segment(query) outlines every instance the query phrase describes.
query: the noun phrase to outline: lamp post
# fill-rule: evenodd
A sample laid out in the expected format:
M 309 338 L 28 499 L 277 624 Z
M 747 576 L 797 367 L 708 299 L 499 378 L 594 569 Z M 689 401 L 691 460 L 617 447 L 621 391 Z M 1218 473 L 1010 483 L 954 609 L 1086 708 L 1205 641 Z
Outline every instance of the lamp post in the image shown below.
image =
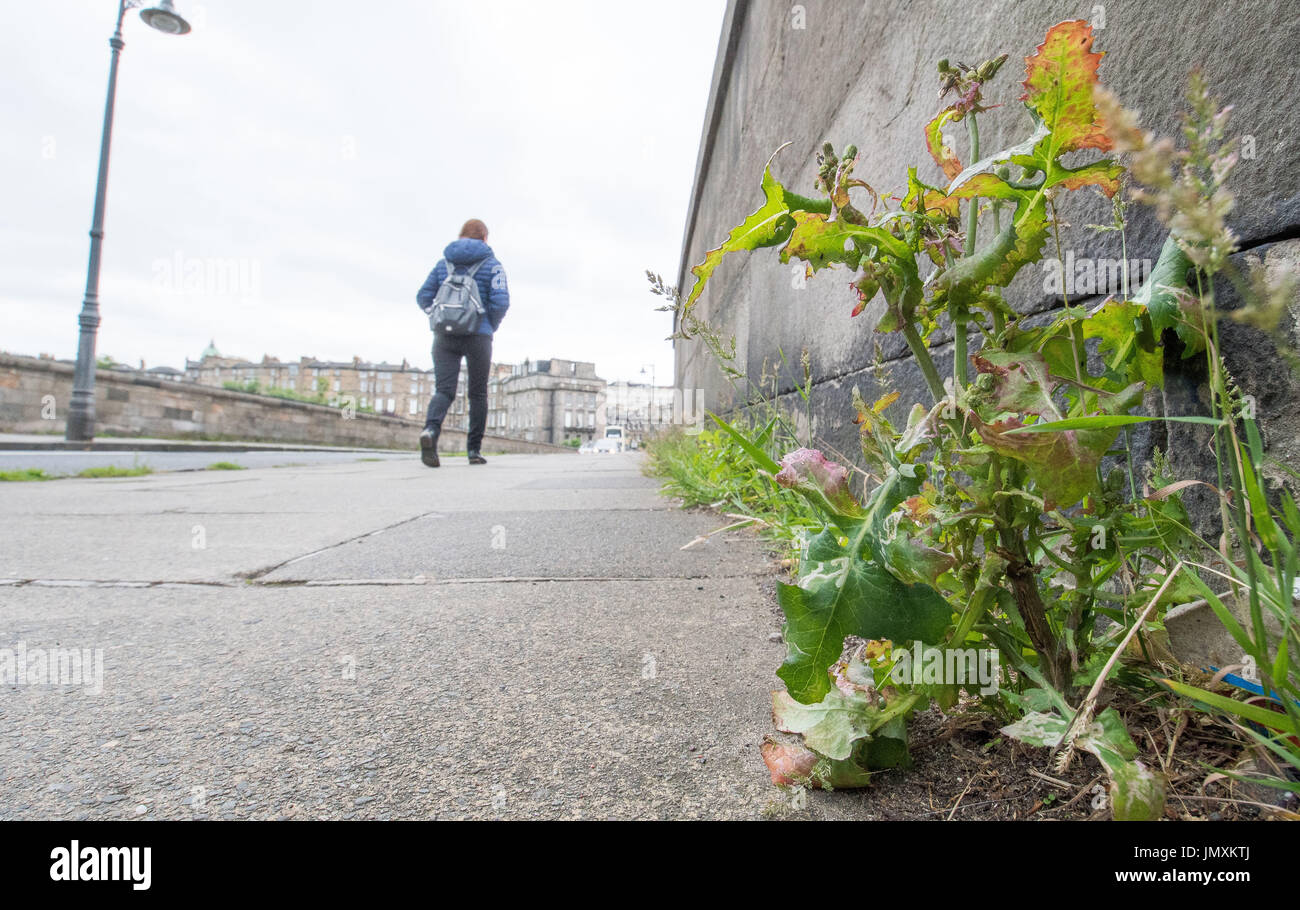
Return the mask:
M 100 323 L 98 291 L 104 216 L 117 72 L 120 53 L 123 48 L 122 25 L 126 11 L 143 5 L 144 0 L 120 0 L 115 31 L 109 42 L 112 52 L 102 135 L 96 193 L 90 234 L 91 240 L 85 296 L 79 318 L 80 331 L 72 394 L 68 409 L 65 437 L 70 441 L 90 441 L 94 438 L 95 418 L 95 353 L 97 329 Z M 172 0 L 158 0 L 156 5 L 141 12 L 141 17 L 150 27 L 167 34 L 181 35 L 190 31 L 190 25 L 173 9 Z

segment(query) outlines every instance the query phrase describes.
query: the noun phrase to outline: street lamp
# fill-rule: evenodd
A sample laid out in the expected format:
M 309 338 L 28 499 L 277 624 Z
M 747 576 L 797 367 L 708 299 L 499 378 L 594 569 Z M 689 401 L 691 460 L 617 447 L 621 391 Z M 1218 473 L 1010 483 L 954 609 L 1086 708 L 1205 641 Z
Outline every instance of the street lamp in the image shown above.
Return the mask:
M 126 11 L 143 5 L 146 0 L 120 0 L 115 31 L 109 42 L 112 51 L 98 172 L 96 195 L 90 234 L 91 240 L 85 296 L 79 318 L 80 332 L 72 395 L 68 410 L 65 436 L 68 441 L 91 441 L 94 437 L 95 413 L 94 391 L 96 334 L 100 321 L 98 301 L 98 289 L 112 124 L 119 57 L 123 48 L 122 25 Z M 190 25 L 173 8 L 172 0 L 158 0 L 156 5 L 141 12 L 141 17 L 150 27 L 167 34 L 183 35 L 190 31 Z

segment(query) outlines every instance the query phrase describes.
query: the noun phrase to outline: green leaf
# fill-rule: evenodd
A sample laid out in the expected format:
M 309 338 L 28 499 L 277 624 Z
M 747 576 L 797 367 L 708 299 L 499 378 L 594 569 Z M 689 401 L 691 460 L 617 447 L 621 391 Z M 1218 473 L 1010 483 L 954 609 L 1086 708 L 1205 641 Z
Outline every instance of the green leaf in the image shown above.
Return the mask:
M 1121 765 L 1134 759 L 1138 755 L 1138 750 L 1128 733 L 1121 718 L 1114 708 L 1107 708 L 1098 715 L 1087 728 L 1075 740 L 1076 746 L 1097 756 L 1108 773 L 1113 775 Z
M 1048 236 L 1045 199 L 1040 193 L 1013 186 L 994 174 L 977 174 L 949 191 L 949 197 L 972 199 L 972 205 L 977 197 L 1011 200 L 1017 204 L 1014 215 L 991 242 L 936 276 L 934 282 L 938 294 L 971 304 L 984 288 L 990 285 L 1007 287 L 1023 265 L 1040 260 L 1042 247 Z
M 1204 340 L 1200 332 L 1186 322 L 1180 303 L 1180 297 L 1188 291 L 1187 275 L 1192 263 L 1171 233 L 1166 239 L 1154 268 L 1146 281 L 1134 296 L 1135 301 L 1145 305 L 1150 315 L 1156 335 L 1171 327 L 1185 346 L 1184 359 L 1204 350 Z
M 1111 773 L 1109 790 L 1112 818 L 1117 821 L 1156 821 L 1163 817 L 1165 804 L 1165 784 L 1163 778 L 1137 761 L 1129 761 L 1121 764 Z
M 765 452 L 759 448 L 736 429 L 727 422 L 715 414 L 710 413 L 710 416 L 741 448 L 748 455 L 763 469 L 774 475 L 780 470 L 780 465 Z
M 881 717 L 882 712 L 862 694 L 847 695 L 837 688 L 831 688 L 820 702 L 813 704 L 803 704 L 781 691 L 773 692 L 773 716 L 777 729 L 785 732 L 802 734 L 806 745 L 821 755 L 831 759 L 842 760 L 851 757 L 856 742 L 867 737 L 884 722 Z
M 1119 425 L 1111 422 L 1110 414 L 1126 411 L 1140 401 L 1141 382 L 1118 393 L 1092 392 L 1091 405 L 1103 411 L 1102 415 L 1026 425 L 1019 416 L 989 422 L 978 413 L 972 412 L 972 422 L 983 441 L 995 451 L 1023 463 L 1040 490 L 1048 508 L 1071 506 L 1096 488 L 1099 461 L 1117 438 Z M 1023 413 L 1056 415 L 1055 406 L 1050 398 L 1051 385 L 1059 380 L 1046 373 L 1042 359 L 1034 354 L 999 354 L 991 352 L 974 361 L 981 370 L 994 359 L 1009 363 L 1020 358 L 1022 367 L 1013 373 L 1008 367 L 1000 367 L 1007 375 L 995 378 L 994 391 L 1004 395 L 1006 404 L 1023 406 Z M 1037 426 L 1052 426 L 1060 431 L 1055 433 L 1031 432 Z
M 1125 170 L 1123 166 L 1110 159 L 1103 159 L 1074 168 L 1066 168 L 1053 161 L 1044 185 L 1048 188 L 1060 185 L 1069 190 L 1074 190 L 1088 185 L 1097 186 L 1109 199 L 1120 189 L 1120 180 Z
M 806 261 L 816 271 L 834 263 L 843 263 L 856 270 L 863 255 L 855 240 L 855 236 L 865 231 L 885 232 L 840 221 L 830 221 L 825 214 L 806 212 L 796 212 L 792 214 L 794 225 L 787 244 L 780 252 L 779 258 L 782 263 L 788 263 L 791 257 Z
M 1256 705 L 1249 704 L 1196 687 L 1166 678 L 1161 678 L 1156 680 L 1176 693 L 1212 708 L 1239 718 L 1257 723 L 1268 728 L 1290 732 L 1285 724 L 1288 719 L 1287 715 Z
M 849 635 L 900 642 L 918 640 L 931 644 L 940 640 L 951 619 L 951 608 L 945 599 L 929 585 L 902 583 L 879 560 L 879 540 L 872 537 L 872 521 L 863 519 L 855 537 L 842 544 L 839 529 L 825 529 L 808 543 L 801 563 L 799 585 L 778 584 L 778 601 L 786 617 L 785 638 L 789 652 L 778 673 L 795 699 L 806 704 L 819 701 L 831 688 L 827 669 L 840 658 L 845 637 Z
M 978 373 L 988 375 L 993 379 L 991 407 L 997 412 L 1010 412 L 1020 414 L 1060 416 L 1051 395 L 1060 381 L 1050 375 L 1048 365 L 1042 356 L 1034 353 L 991 350 L 971 356 Z
M 1033 155 L 1040 143 L 1050 135 L 1050 129 L 1035 115 L 1035 130 L 1027 139 L 1013 146 L 988 156 L 962 170 L 951 182 L 947 191 L 950 196 L 978 175 L 985 174 L 996 179 L 990 172 L 1000 165 L 1010 162 L 1020 161 L 1024 166 L 1039 167 Z M 1031 195 L 1039 186 L 1025 187 L 1014 187 L 1016 191 Z M 992 195 L 984 192 L 978 192 L 973 195 Z
M 912 766 L 912 759 L 909 750 L 905 718 L 897 716 L 878 729 L 870 739 L 859 742 L 855 754 L 855 762 L 870 769 L 904 768 Z
M 705 285 L 725 254 L 739 250 L 750 250 L 779 245 L 788 239 L 795 226 L 793 211 L 820 211 L 828 214 L 832 208 L 829 200 L 813 200 L 788 192 L 771 174 L 770 165 L 765 169 L 761 185 L 765 198 L 765 204 L 731 231 L 727 240 L 719 247 L 707 253 L 704 261 L 691 269 L 696 281 L 687 299 L 687 306 L 693 304 L 702 292 Z
M 1141 304 L 1129 301 L 1111 300 L 1094 309 L 1082 322 L 1084 340 L 1096 338 L 1099 342 L 1098 352 L 1107 365 L 1104 377 L 1094 377 L 1096 384 L 1111 391 L 1117 391 L 1139 380 L 1154 388 L 1163 386 L 1163 353 L 1158 344 L 1149 315 Z
M 921 529 L 901 511 L 896 510 L 888 515 L 884 521 L 882 535 L 882 557 L 885 564 L 896 577 L 906 582 L 934 585 L 939 577 L 955 565 L 956 559 L 950 554 L 922 543 L 920 539 Z
M 1070 722 L 1056 714 L 1037 711 L 1030 711 L 1014 723 L 1000 729 L 1000 733 L 1032 746 L 1050 748 L 1054 748 L 1059 744 Z

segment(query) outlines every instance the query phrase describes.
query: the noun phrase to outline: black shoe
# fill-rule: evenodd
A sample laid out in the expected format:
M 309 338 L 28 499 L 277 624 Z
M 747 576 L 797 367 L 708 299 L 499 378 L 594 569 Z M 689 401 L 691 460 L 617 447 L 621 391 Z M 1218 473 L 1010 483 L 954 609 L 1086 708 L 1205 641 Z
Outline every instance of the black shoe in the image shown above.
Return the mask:
M 435 468 L 441 466 L 437 452 L 438 431 L 426 428 L 419 436 L 422 463 L 427 466 Z
M 487 463 L 487 461 L 479 452 L 475 451 L 476 452 L 468 452 L 468 459 L 470 465 L 483 465 Z

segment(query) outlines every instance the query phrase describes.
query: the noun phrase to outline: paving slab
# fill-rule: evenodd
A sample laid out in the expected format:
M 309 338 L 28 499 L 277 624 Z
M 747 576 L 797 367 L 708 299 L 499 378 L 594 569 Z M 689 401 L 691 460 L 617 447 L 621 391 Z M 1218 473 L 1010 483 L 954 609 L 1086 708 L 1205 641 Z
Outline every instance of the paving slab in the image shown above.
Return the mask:
M 757 538 L 743 530 L 716 534 L 681 548 L 728 522 L 717 514 L 681 511 L 659 497 L 639 458 L 520 455 L 429 470 L 416 460 L 0 485 L 0 651 L 37 663 L 61 649 L 85 650 L 84 678 L 51 682 L 36 675 L 0 689 L 0 819 L 242 818 L 759 818 L 790 801 L 771 785 L 757 748 L 770 728 L 769 697 L 782 654 L 771 588 L 775 577 Z

